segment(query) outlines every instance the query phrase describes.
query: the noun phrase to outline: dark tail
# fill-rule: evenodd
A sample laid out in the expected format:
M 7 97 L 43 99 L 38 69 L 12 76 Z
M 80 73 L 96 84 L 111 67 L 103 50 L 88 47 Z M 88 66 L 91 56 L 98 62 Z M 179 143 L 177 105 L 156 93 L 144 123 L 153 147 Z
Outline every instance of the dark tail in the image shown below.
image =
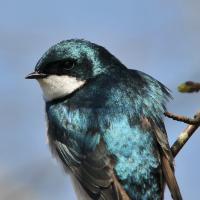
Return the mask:
M 178 184 L 175 177 L 174 172 L 171 165 L 170 164 L 169 160 L 163 155 L 162 158 L 162 166 L 163 174 L 169 189 L 171 193 L 173 199 L 176 200 L 182 200 L 182 198 Z

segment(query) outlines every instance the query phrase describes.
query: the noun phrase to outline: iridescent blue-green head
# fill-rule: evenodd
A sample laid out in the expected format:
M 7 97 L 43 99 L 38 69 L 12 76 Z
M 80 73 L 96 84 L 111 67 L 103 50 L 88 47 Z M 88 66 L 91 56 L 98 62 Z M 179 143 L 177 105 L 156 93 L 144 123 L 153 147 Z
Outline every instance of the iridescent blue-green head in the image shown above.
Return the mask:
M 104 48 L 88 41 L 76 39 L 62 41 L 51 47 L 41 58 L 38 62 L 33 73 L 30 74 L 25 78 L 30 79 L 37 79 L 43 91 L 44 96 L 45 100 L 49 101 L 54 99 L 59 98 L 71 93 L 84 85 L 89 79 L 94 78 L 100 74 L 108 72 L 112 64 L 110 63 L 120 62 Z

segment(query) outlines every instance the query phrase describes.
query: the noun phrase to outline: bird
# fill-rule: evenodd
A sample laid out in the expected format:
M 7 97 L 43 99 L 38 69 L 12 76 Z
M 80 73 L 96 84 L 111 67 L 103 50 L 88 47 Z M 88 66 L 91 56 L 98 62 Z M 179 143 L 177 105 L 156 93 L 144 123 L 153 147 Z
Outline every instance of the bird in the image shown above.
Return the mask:
M 48 142 L 53 155 L 61 162 L 66 172 L 71 176 L 78 199 L 83 200 L 163 200 L 165 185 L 167 185 L 174 200 L 182 200 L 181 193 L 174 172 L 174 160 L 169 145 L 168 138 L 163 119 L 163 114 L 166 110 L 166 104 L 171 97 L 169 89 L 157 80 L 143 72 L 133 69 L 129 69 L 117 58 L 104 47 L 83 39 L 68 39 L 60 42 L 49 48 L 42 56 L 37 63 L 34 71 L 26 76 L 26 79 L 36 79 L 41 87 L 45 104 L 45 108 L 47 123 L 47 128 Z

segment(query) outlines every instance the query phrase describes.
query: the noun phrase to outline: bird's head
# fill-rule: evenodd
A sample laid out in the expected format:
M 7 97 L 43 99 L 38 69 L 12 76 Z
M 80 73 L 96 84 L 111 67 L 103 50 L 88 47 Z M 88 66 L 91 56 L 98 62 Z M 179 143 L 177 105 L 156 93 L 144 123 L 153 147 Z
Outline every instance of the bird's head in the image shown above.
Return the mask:
M 81 87 L 86 84 L 88 80 L 94 78 L 100 74 L 105 73 L 108 69 L 109 63 L 114 57 L 104 48 L 93 43 L 83 40 L 75 39 L 63 41 L 51 47 L 40 59 L 36 65 L 34 72 L 26 76 L 26 79 L 36 79 L 39 83 L 41 87 L 46 101 L 50 101 L 59 98 L 63 97 L 73 92 Z

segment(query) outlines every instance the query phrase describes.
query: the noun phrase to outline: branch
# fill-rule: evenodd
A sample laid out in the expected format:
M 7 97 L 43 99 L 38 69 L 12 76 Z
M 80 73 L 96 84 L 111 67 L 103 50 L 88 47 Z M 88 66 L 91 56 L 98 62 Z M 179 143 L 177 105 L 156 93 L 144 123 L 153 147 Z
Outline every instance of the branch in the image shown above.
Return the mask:
M 187 81 L 187 82 L 180 84 L 178 87 L 179 92 L 185 93 L 189 93 L 196 92 L 200 91 L 200 83 L 196 83 L 191 81 Z
M 178 138 L 171 147 L 172 154 L 175 159 L 176 156 L 183 147 L 185 144 L 193 134 L 199 127 L 199 123 L 198 125 L 191 125 L 187 126 L 185 130 L 182 132 Z
M 175 115 L 170 113 L 165 114 L 166 116 L 175 120 L 180 121 L 190 124 L 191 124 L 187 122 L 192 122 L 192 124 L 193 125 L 188 125 L 184 131 L 180 134 L 178 138 L 174 143 L 171 148 L 171 149 L 174 159 L 176 156 L 183 147 L 185 144 L 197 129 L 199 128 L 200 124 L 200 112 L 194 116 L 194 119 L 192 119 L 182 116 Z
M 200 119 L 199 119 L 196 117 L 198 114 L 193 118 L 189 118 L 185 116 L 180 115 L 176 115 L 172 113 L 168 112 L 165 112 L 164 115 L 167 116 L 167 117 L 177 121 L 180 121 L 188 124 L 195 125 L 200 123 Z

